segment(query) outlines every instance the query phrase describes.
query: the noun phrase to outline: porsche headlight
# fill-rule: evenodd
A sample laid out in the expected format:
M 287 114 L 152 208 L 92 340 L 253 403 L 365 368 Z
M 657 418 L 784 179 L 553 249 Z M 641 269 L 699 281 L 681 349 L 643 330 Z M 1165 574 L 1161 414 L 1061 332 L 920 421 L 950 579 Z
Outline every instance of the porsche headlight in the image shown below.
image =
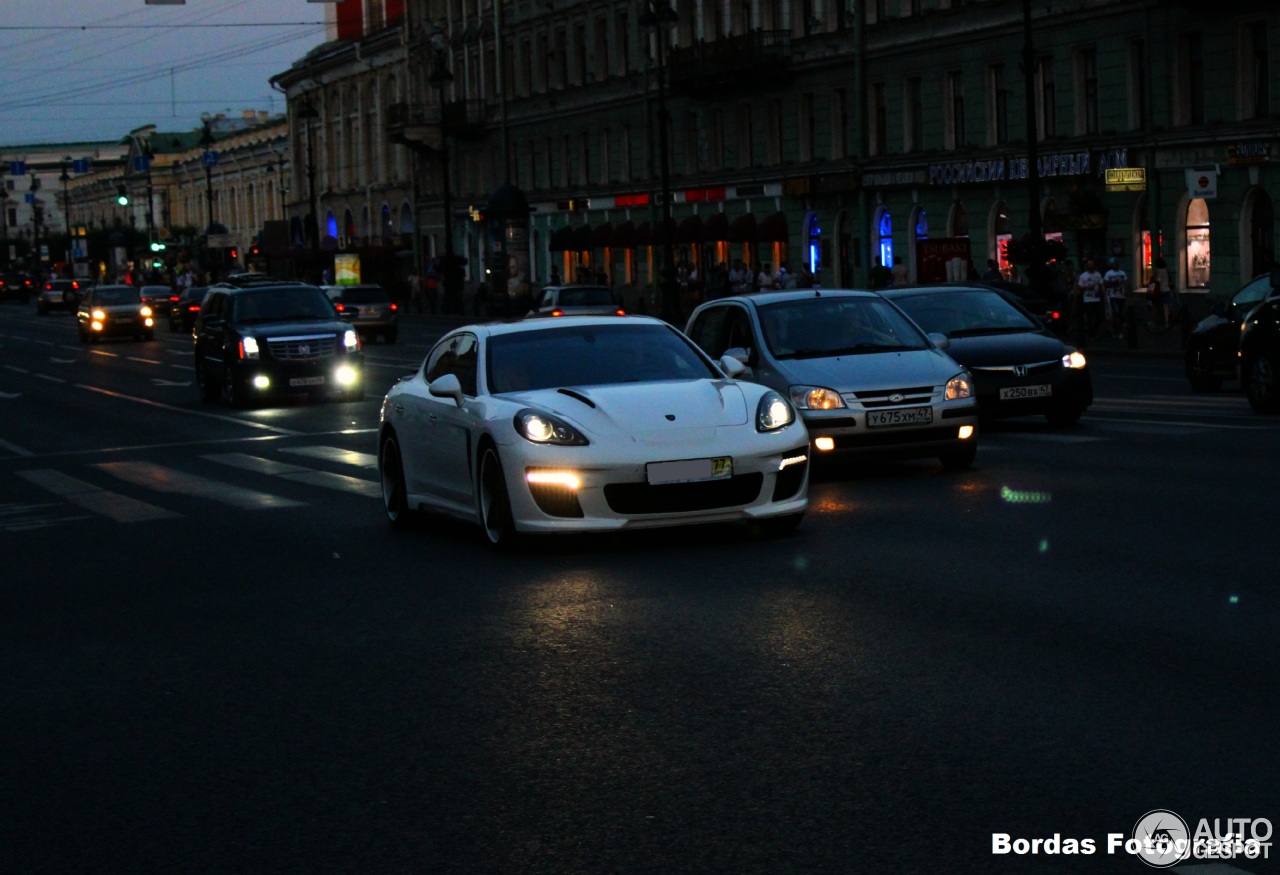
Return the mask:
M 972 383 L 968 374 L 962 373 L 950 379 L 946 384 L 944 396 L 946 400 L 954 400 L 972 397 L 973 392 L 972 387 Z
M 790 386 L 789 393 L 792 404 L 798 409 L 825 410 L 842 408 L 847 407 L 839 394 L 833 390 L 825 387 L 805 386 Z
M 1062 364 L 1065 368 L 1074 369 L 1083 369 L 1086 365 L 1086 358 L 1082 352 L 1077 350 L 1063 356 L 1062 360 Z
M 581 446 L 590 443 L 572 427 L 557 418 L 541 412 L 529 409 L 518 412 L 514 419 L 514 426 L 520 435 L 533 443 L 566 446 Z
M 774 431 L 790 425 L 795 419 L 795 411 L 779 393 L 769 390 L 763 394 L 757 407 L 756 420 L 757 431 L 764 432 Z

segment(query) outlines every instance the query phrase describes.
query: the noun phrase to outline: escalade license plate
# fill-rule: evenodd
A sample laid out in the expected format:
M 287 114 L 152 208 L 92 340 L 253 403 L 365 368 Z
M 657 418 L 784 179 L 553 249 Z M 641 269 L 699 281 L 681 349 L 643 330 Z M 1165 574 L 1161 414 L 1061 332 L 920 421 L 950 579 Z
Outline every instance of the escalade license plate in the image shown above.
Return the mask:
M 732 457 L 727 457 L 712 458 L 650 463 L 646 465 L 647 482 L 652 485 L 726 479 L 732 477 Z
M 290 378 L 290 386 L 294 387 L 318 385 L 323 385 L 325 382 L 325 376 L 312 376 L 314 377 Z
M 933 412 L 931 407 L 915 407 L 911 408 L 882 410 L 872 410 L 867 413 L 867 427 L 873 427 L 896 426 L 933 423 Z
M 1038 385 L 1007 387 L 999 390 L 999 400 L 1016 400 L 1052 396 L 1052 387 L 1049 383 Z

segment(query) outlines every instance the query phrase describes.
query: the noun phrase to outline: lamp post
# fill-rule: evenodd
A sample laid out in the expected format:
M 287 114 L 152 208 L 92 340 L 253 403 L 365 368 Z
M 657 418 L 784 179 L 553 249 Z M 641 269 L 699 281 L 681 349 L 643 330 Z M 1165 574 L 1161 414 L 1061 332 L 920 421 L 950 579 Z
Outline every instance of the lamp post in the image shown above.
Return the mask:
M 152 251 L 156 251 L 155 242 L 154 198 L 152 172 L 152 164 L 154 153 L 148 140 L 142 147 L 140 156 L 143 162 L 146 175 L 147 197 L 147 211 L 146 215 L 148 234 L 148 243 Z
M 67 235 L 67 260 L 71 265 L 71 274 L 75 277 L 75 256 L 72 237 L 73 231 L 70 213 L 69 186 L 70 175 L 68 169 L 70 157 L 64 157 L 61 167 L 59 180 L 62 184 L 64 197 L 63 214 Z
M 437 31 L 431 38 L 435 59 L 434 68 L 427 80 L 437 91 L 440 115 L 439 124 L 440 130 L 441 180 L 443 204 L 443 226 L 445 252 L 442 263 L 444 294 L 444 304 L 442 311 L 452 310 L 460 301 L 463 272 L 454 251 L 452 231 L 452 215 L 445 98 L 445 88 L 454 78 L 447 66 L 448 43 L 443 34 Z
M 210 122 L 207 118 L 203 123 L 203 131 L 199 144 L 203 147 L 202 162 L 204 166 L 206 177 L 207 233 L 211 233 L 214 222 L 212 178 L 212 168 L 217 162 L 217 153 L 211 150 L 216 141 L 211 128 Z
M 288 192 L 284 174 L 284 155 L 282 151 L 273 150 L 276 156 L 276 160 L 268 163 L 265 170 L 269 174 L 276 174 L 277 188 L 282 217 L 287 221 L 287 211 L 285 203 L 285 199 Z
M 678 15 L 669 0 L 645 0 L 645 8 L 637 20 L 640 26 L 654 33 L 657 45 L 657 57 L 660 169 L 662 196 L 662 225 L 664 240 L 660 310 L 662 318 L 673 322 L 678 318 L 676 295 L 677 289 L 673 234 L 670 202 L 671 198 L 669 163 L 669 123 L 666 106 L 666 53 L 667 33 L 678 23 Z
M 307 129 L 307 167 L 308 193 L 312 220 L 310 228 L 305 230 L 309 233 L 313 262 L 313 271 L 320 272 L 319 217 L 316 190 L 316 169 L 314 161 L 314 122 L 321 117 L 308 96 L 297 113 L 297 119 L 305 124 Z
M 37 273 L 41 264 L 40 249 L 40 226 L 41 218 L 39 198 L 36 194 L 40 187 L 39 177 L 33 171 L 31 175 L 30 186 L 32 209 L 33 229 L 33 242 L 32 255 L 33 267 Z

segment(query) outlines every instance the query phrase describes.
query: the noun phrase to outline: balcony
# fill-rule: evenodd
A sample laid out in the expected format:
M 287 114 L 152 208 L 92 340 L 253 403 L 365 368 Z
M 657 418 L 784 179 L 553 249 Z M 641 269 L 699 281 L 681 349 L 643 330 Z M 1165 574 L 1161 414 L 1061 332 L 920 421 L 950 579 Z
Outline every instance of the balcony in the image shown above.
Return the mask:
M 734 90 L 757 89 L 764 84 L 784 85 L 790 80 L 791 54 L 791 33 L 785 30 L 757 30 L 745 34 L 730 36 L 673 50 L 667 61 L 670 84 L 673 92 L 697 96 Z

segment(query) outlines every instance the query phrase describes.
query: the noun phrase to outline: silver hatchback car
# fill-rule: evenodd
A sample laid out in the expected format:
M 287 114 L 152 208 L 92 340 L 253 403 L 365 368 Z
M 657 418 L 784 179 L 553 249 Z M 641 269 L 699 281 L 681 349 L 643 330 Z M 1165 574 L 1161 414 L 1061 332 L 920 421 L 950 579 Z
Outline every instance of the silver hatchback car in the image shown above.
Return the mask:
M 723 298 L 703 304 L 691 314 L 685 333 L 714 359 L 727 354 L 748 366 L 740 378 L 762 383 L 786 395 L 800 412 L 808 429 L 815 459 L 833 455 L 860 455 L 893 458 L 937 457 L 948 470 L 968 468 L 975 458 L 979 413 L 971 375 L 943 351 L 947 339 L 925 334 L 893 304 L 874 292 L 843 290 L 796 290 Z

